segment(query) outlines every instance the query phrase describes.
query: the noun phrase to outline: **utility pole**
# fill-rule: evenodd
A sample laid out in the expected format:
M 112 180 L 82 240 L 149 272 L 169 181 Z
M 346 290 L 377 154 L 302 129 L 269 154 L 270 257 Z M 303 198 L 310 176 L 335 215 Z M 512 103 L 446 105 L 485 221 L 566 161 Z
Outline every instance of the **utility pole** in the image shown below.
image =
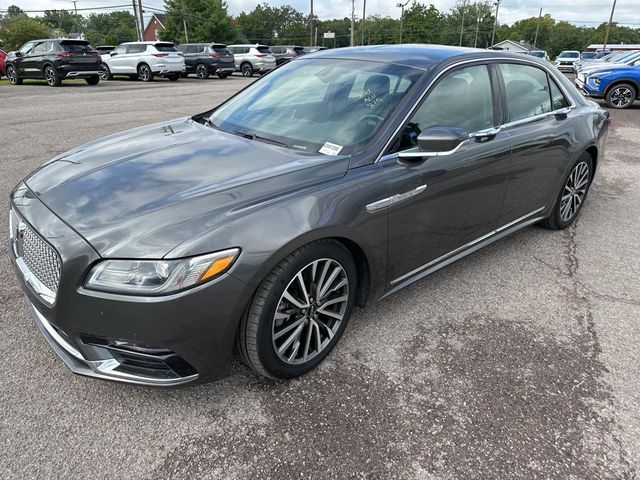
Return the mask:
M 474 48 L 477 48 L 478 39 L 479 33 L 479 28 L 481 20 L 481 16 L 480 11 L 478 8 L 476 19 L 476 27 L 474 44 Z M 476 6 L 477 8 L 477 3 Z
M 80 27 L 80 23 L 77 11 L 77 0 L 72 1 L 73 5 L 74 3 L 74 8 L 76 20 L 76 24 L 78 37 L 80 40 L 81 36 Z
M 363 0 L 363 5 L 362 24 L 362 39 L 361 44 L 364 45 L 365 43 L 365 38 L 366 18 L 366 0 Z
M 534 39 L 533 46 L 536 47 L 537 41 L 540 25 L 542 14 L 542 8 L 540 8 L 540 10 L 537 25 Z
M 352 48 L 355 44 L 355 39 L 354 37 L 355 33 L 354 28 L 355 30 L 355 0 L 352 0 L 352 4 L 351 25 L 351 30 L 350 45 Z
M 310 46 L 314 46 L 317 44 L 315 43 L 314 42 L 314 17 L 313 0 L 310 0 L 310 19 L 309 23 L 310 33 Z
M 139 18 L 139 33 L 140 41 L 144 41 L 144 33 L 145 29 L 143 17 L 142 0 L 138 0 L 137 7 L 137 14 Z
M 188 33 L 187 31 L 186 14 L 183 8 L 182 12 L 182 16 L 184 31 L 185 39 L 185 43 L 189 43 Z
M 403 25 L 404 10 L 405 6 L 409 3 L 410 0 L 406 0 L 406 2 L 404 3 L 397 3 L 396 6 L 400 8 L 401 8 L 400 29 L 400 36 L 399 41 L 400 45 L 402 43 Z
M 132 0 L 134 19 L 135 17 L 136 31 L 138 41 L 142 41 L 143 39 L 140 34 L 141 30 L 140 27 L 140 23 L 136 1 L 137 0 Z
M 496 0 L 495 4 L 493 5 L 496 5 L 496 10 L 492 35 L 491 44 L 492 47 L 495 43 L 495 37 L 496 29 L 498 22 L 498 18 L 499 6 L 502 0 Z
M 462 46 L 464 27 L 464 21 L 466 13 L 466 0 L 463 0 L 462 7 L 462 17 L 461 22 L 460 33 L 459 46 Z
M 607 28 L 606 32 L 603 46 L 603 50 L 606 50 L 611 26 L 614 13 L 616 5 L 616 0 L 614 0 Z

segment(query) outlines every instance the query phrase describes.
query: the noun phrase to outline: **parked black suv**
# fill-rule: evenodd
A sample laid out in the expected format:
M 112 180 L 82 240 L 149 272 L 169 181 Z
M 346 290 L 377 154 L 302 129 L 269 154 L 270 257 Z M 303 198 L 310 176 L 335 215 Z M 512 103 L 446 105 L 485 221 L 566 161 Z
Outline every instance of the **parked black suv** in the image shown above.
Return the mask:
M 24 79 L 45 79 L 50 86 L 55 87 L 61 85 L 62 80 L 73 78 L 84 78 L 89 85 L 99 84 L 101 59 L 99 54 L 87 41 L 66 39 L 44 39 L 27 42 L 17 51 L 9 53 L 6 60 L 6 74 L 12 85 L 20 85 Z
M 220 78 L 225 78 L 232 74 L 235 70 L 234 56 L 227 48 L 225 44 L 217 43 L 195 43 L 191 44 L 184 44 L 176 46 L 184 55 L 186 70 L 184 77 L 194 72 L 199 79 L 207 79 L 211 74 L 215 74 Z
M 291 60 L 306 53 L 303 46 L 294 46 L 278 45 L 276 46 L 270 46 L 269 49 L 272 53 L 276 60 L 276 66 L 279 66 L 290 61 Z

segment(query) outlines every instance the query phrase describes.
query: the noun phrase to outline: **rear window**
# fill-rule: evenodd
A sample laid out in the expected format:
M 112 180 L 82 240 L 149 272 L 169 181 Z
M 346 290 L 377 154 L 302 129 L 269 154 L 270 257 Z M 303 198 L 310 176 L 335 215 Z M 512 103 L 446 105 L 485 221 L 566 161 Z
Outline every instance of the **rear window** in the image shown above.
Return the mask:
M 264 54 L 270 54 L 272 53 L 268 47 L 264 46 L 259 46 L 261 47 L 256 47 L 256 49 L 259 53 Z
M 92 52 L 95 50 L 89 43 L 80 41 L 74 42 L 69 41 L 65 41 L 60 43 L 65 52 L 79 53 Z
M 582 58 L 587 59 L 592 59 L 596 57 L 596 53 L 594 52 L 583 52 L 581 55 Z
M 158 51 L 163 52 L 175 52 L 179 51 L 175 48 L 174 44 L 168 43 L 159 43 L 154 45 L 154 46 Z
M 306 53 L 303 47 L 295 47 L 294 50 L 298 55 L 302 55 Z
M 229 55 L 231 52 L 225 47 L 217 46 L 211 47 L 211 49 L 214 53 L 225 55 Z

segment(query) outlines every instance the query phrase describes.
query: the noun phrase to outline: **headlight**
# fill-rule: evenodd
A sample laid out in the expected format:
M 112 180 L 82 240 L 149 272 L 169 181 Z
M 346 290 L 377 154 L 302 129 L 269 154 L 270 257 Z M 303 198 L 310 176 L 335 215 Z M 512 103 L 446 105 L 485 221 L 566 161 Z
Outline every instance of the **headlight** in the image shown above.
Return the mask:
M 592 83 L 597 87 L 599 87 L 601 82 L 601 79 L 596 77 L 590 77 L 587 79 L 587 83 L 588 83 L 590 79 Z
M 162 295 L 198 285 L 217 277 L 229 270 L 239 255 L 241 249 L 231 249 L 190 258 L 162 260 L 106 260 L 101 262 L 94 267 L 87 278 L 85 285 L 89 289 L 129 294 L 144 295 Z

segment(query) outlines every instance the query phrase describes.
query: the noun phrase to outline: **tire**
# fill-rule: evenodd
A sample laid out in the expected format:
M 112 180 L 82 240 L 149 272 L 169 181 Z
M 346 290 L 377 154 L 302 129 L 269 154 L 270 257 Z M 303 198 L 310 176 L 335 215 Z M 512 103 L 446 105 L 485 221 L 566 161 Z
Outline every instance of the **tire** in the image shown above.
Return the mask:
M 189 74 L 186 72 L 184 72 L 180 74 L 180 77 L 183 78 L 187 78 Z
M 231 74 L 227 72 L 223 72 L 225 73 L 218 73 L 217 76 L 221 79 L 225 79 Z
M 137 70 L 138 72 L 138 78 L 143 82 L 150 82 L 154 80 L 154 75 L 151 70 L 149 66 L 144 63 L 139 65 Z
M 542 221 L 540 225 L 546 228 L 557 230 L 565 229 L 571 225 L 577 218 L 586 200 L 593 177 L 593 161 L 590 154 L 585 152 L 574 162 L 568 174 L 563 181 L 563 186 L 557 198 L 552 211 L 548 218 Z
M 180 77 L 180 75 L 178 74 L 173 74 L 175 75 L 170 75 L 166 77 L 171 81 L 178 81 Z
M 97 85 L 100 81 L 100 76 L 96 75 L 97 76 L 93 76 L 86 78 L 85 79 L 86 83 L 90 85 Z
M 62 80 L 55 69 L 52 65 L 46 65 L 43 71 L 44 77 L 48 85 L 52 87 L 60 87 Z
M 606 103 L 609 108 L 622 109 L 630 108 L 633 104 L 636 98 L 638 93 L 633 85 L 623 83 L 615 85 L 608 90 L 605 96 Z
M 196 76 L 199 79 L 207 79 L 210 77 L 210 73 L 208 68 L 205 64 L 201 63 L 200 63 L 195 66 L 195 70 Z
M 113 79 L 113 77 L 109 68 L 106 64 L 102 64 L 101 69 L 100 78 L 104 81 L 114 80 Z
M 23 81 L 23 79 L 19 77 L 17 71 L 14 66 L 10 65 L 6 67 L 5 71 L 6 75 L 8 78 L 11 85 L 22 85 Z
M 246 62 L 241 64 L 240 69 L 242 76 L 247 77 L 252 77 L 254 73 L 253 66 L 248 62 Z
M 357 272 L 355 263 L 349 251 L 339 242 L 332 240 L 321 240 L 302 247 L 289 255 L 276 266 L 262 282 L 241 322 L 237 339 L 237 347 L 243 362 L 260 374 L 274 379 L 288 379 L 300 376 L 315 368 L 333 349 L 346 327 L 354 306 L 357 287 Z M 300 279 L 308 292 L 309 304 L 304 300 L 305 296 L 301 288 Z M 321 294 L 324 304 L 313 298 Z M 287 294 L 298 306 L 288 300 Z

